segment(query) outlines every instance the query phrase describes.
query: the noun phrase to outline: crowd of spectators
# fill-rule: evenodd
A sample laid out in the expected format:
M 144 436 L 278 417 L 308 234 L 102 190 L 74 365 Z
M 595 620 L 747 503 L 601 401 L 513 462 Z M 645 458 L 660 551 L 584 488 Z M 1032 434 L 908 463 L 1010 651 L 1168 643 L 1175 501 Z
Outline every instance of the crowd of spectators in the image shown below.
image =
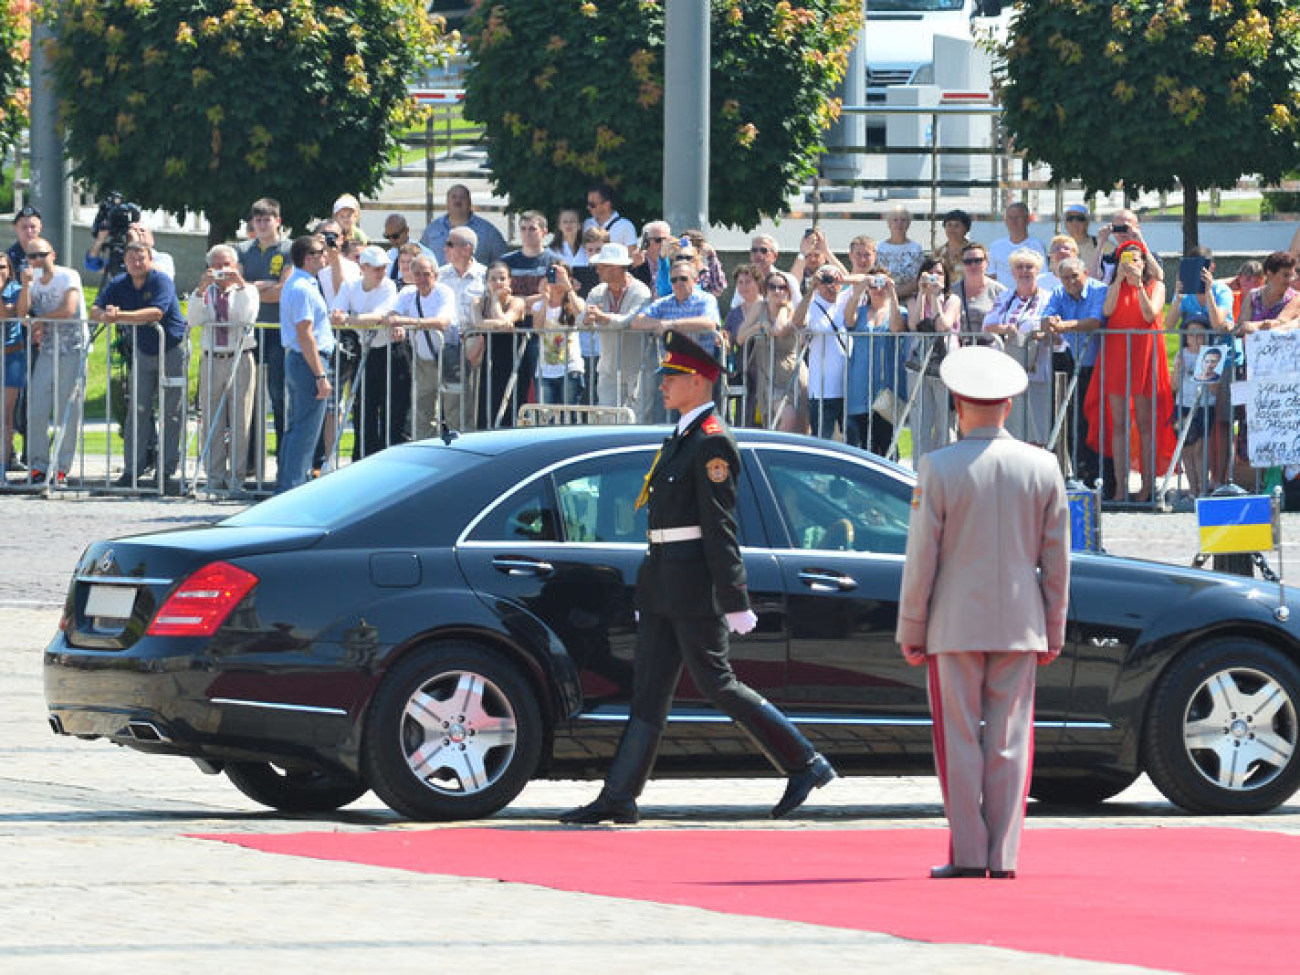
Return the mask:
M 213 247 L 183 313 L 172 262 L 141 223 L 130 227 L 119 273 L 107 265 L 106 234 L 96 235 L 82 265 L 105 276 L 88 318 L 126 337 L 129 408 L 121 422 L 126 444 L 118 486 L 176 489 L 190 329 L 198 329 L 200 462 L 209 489 L 237 491 L 250 479 L 283 491 L 332 466 L 347 419 L 354 430 L 352 459 L 442 431 L 511 427 L 524 404 L 614 410 L 605 416 L 653 423 L 668 420 L 657 392 L 658 337 L 669 327 L 689 332 L 725 366 L 715 394 L 731 422 L 838 438 L 881 454 L 920 456 L 954 439 L 954 413 L 937 369 L 959 344 L 993 344 L 1025 366 L 1031 383 L 1007 424 L 1016 437 L 1056 449 L 1069 473 L 1126 501 L 1133 470 L 1145 501 L 1182 435 L 1183 464 L 1193 493 L 1206 493 L 1229 480 L 1234 463 L 1226 383 L 1243 368 L 1239 337 L 1257 329 L 1291 329 L 1300 318 L 1294 257 L 1281 251 L 1221 282 L 1207 250 L 1193 294 L 1165 277 L 1133 211 L 1121 210 L 1095 228 L 1084 204 L 1066 207 L 1063 232 L 1045 242 L 1029 233 L 1033 214 L 1020 202 L 1006 208 L 1006 235 L 985 244 L 971 239 L 972 218 L 960 209 L 944 215 L 942 243 L 931 253 L 910 237 L 911 215 L 899 206 L 887 213 L 888 237 L 856 236 L 841 260 L 818 227 L 808 229 L 786 269 L 776 239 L 754 236 L 746 260 L 726 270 L 703 232 L 652 220 L 640 231 L 618 211 L 615 189 L 598 183 L 587 192 L 585 221 L 575 208 L 520 214 L 518 248 L 474 210 L 468 187 L 452 186 L 445 208 L 416 241 L 404 215 L 386 216 L 383 247 L 367 240 L 359 225 L 360 203 L 346 193 L 309 233 L 287 240 L 276 200 L 255 201 L 240 242 Z M 87 314 L 77 271 L 57 265 L 36 211 L 26 208 L 14 218 L 18 241 L 0 261 L 0 296 L 5 317 L 3 462 L 35 483 L 65 478 L 77 445 L 80 410 L 62 411 L 84 367 Z M 1202 369 L 1205 347 L 1219 348 L 1212 377 Z M 1179 335 L 1179 352 L 1168 362 L 1163 336 Z M 14 430 L 26 428 L 24 468 Z M 278 477 L 268 473 L 267 454 L 276 456 Z M 267 416 L 277 445 L 268 452 Z

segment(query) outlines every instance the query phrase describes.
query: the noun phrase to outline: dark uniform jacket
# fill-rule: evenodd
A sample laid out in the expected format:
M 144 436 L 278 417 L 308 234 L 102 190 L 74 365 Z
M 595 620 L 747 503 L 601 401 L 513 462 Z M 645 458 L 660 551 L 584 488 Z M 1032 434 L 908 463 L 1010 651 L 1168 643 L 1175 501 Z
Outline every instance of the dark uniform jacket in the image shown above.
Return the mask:
M 735 516 L 736 486 L 740 471 L 740 458 L 734 437 L 710 409 L 695 419 L 684 433 L 669 440 L 664 446 L 649 481 L 648 525 L 651 530 L 677 527 L 700 526 L 701 539 L 652 545 L 638 575 L 638 602 L 642 612 L 671 616 L 715 616 L 749 609 L 745 572 L 738 544 Z

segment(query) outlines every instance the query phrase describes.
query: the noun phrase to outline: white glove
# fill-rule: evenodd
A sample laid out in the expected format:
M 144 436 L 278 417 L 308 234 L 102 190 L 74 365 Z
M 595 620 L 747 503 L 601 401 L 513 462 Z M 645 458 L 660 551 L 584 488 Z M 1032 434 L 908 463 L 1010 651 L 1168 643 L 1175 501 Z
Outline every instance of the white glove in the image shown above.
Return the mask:
M 725 617 L 728 626 L 731 631 L 740 635 L 745 635 L 752 631 L 758 623 L 758 617 L 752 609 L 739 612 L 727 613 Z

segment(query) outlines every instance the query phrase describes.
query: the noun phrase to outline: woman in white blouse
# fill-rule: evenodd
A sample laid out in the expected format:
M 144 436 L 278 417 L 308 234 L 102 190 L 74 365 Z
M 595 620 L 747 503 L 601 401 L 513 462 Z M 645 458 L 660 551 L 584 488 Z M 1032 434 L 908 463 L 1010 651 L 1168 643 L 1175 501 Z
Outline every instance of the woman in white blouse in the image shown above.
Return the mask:
M 984 331 L 1001 336 L 1004 350 L 1024 366 L 1030 380 L 1026 395 L 1014 399 L 1011 413 L 1006 424 L 1007 430 L 1024 441 L 1044 446 L 1049 438 L 1052 419 L 1052 336 L 1042 327 L 1042 319 L 1051 293 L 1038 287 L 1037 281 L 1042 265 L 1042 256 L 1030 248 L 1020 248 L 1009 255 L 1013 287 L 998 297 L 983 323 Z

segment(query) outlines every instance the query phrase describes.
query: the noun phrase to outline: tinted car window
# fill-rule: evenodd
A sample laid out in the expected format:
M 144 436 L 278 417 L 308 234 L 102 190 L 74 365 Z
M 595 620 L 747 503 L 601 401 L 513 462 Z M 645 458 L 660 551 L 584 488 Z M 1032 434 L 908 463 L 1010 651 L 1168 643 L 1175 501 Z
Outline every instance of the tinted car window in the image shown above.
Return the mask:
M 557 471 L 554 476 L 565 539 L 571 542 L 595 542 L 645 544 L 647 527 L 646 508 L 638 510 L 634 506 L 653 456 L 647 451 L 634 451 L 584 460 Z
M 906 484 L 865 466 L 834 457 L 767 450 L 760 454 L 792 547 L 802 549 L 823 549 L 902 554 L 905 550 L 912 492 Z
M 540 478 L 523 486 L 492 508 L 474 529 L 468 538 L 478 541 L 522 541 L 551 542 L 560 540 L 559 528 L 560 518 L 550 491 L 548 479 Z
M 305 484 L 287 493 L 270 498 L 221 522 L 230 526 L 302 527 L 336 529 L 382 509 L 399 498 L 411 495 L 442 480 L 460 475 L 486 461 L 482 456 L 452 449 L 391 449 Z

